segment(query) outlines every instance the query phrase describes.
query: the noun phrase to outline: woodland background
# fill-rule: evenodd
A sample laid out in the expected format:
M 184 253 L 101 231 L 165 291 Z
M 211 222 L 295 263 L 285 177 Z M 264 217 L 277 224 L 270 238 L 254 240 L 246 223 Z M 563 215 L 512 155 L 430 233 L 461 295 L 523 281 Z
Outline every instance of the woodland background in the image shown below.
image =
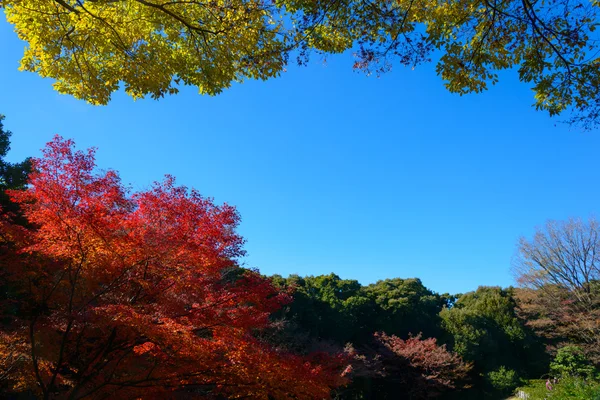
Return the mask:
M 96 170 L 93 150 L 77 151 L 73 142 L 56 136 L 45 148 L 42 158 L 13 163 L 2 160 L 2 248 L 2 329 L 0 337 L 0 385 L 8 398 L 101 398 L 109 396 L 240 398 L 335 398 L 344 399 L 505 398 L 519 386 L 533 395 L 588 399 L 598 397 L 600 387 L 597 378 L 600 355 L 599 303 L 600 299 L 598 223 L 594 219 L 550 222 L 531 239 L 522 238 L 514 266 L 521 288 L 482 287 L 464 294 L 438 294 L 425 287 L 419 279 L 388 279 L 364 286 L 357 281 L 340 279 L 336 274 L 301 277 L 266 276 L 239 266 L 236 260 L 243 255 L 243 239 L 234 232 L 239 219 L 234 207 L 216 205 L 195 191 L 175 185 L 172 176 L 145 192 L 133 193 L 121 185 L 117 172 Z M 11 133 L 2 127 L 0 144 L 3 157 L 8 152 Z
M 482 287 L 467 293 L 435 293 L 416 278 L 389 278 L 367 285 L 332 274 L 315 276 L 265 276 L 243 265 L 245 239 L 237 232 L 241 217 L 236 209 L 179 184 L 172 175 L 136 192 L 122 183 L 118 172 L 96 164 L 96 149 L 79 150 L 73 141 L 56 135 L 37 156 L 18 162 L 7 161 L 11 134 L 0 119 L 0 392 L 3 397 L 57 399 L 153 398 L 258 399 L 503 399 L 520 390 L 532 399 L 600 399 L 600 244 L 598 223 L 593 217 L 550 221 L 519 241 L 512 267 L 517 287 Z M 533 93 L 533 107 L 553 117 L 565 114 L 572 127 L 593 131 L 600 120 L 600 39 L 597 31 L 599 2 L 564 0 L 378 0 L 207 0 L 1 0 L 0 9 L 25 47 L 19 68 L 53 80 L 53 89 L 94 105 L 108 105 L 119 90 L 135 99 L 176 95 L 184 85 L 196 87 L 201 94 L 218 95 L 235 83 L 279 77 L 291 63 L 306 66 L 312 58 L 352 51 L 353 69 L 378 76 L 390 71 L 393 63 L 413 68 L 432 62 L 449 93 L 480 93 L 498 82 L 503 71 L 510 71 Z M 593 187 L 593 178 L 580 186 Z M 494 118 L 506 118 L 499 109 Z

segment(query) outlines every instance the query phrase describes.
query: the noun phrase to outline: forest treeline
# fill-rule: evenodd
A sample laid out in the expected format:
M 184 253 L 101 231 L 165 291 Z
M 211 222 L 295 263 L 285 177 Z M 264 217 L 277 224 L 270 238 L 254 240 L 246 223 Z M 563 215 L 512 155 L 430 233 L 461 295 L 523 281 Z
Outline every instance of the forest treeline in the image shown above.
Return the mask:
M 407 394 L 405 398 L 428 398 L 444 394 L 443 398 L 492 398 L 509 394 L 518 384 L 520 378 L 541 377 L 548 369 L 550 359 L 546 351 L 545 342 L 533 332 L 519 316 L 516 297 L 518 288 L 481 287 L 474 291 L 460 295 L 438 294 L 426 288 L 419 279 L 388 279 L 364 286 L 354 280 L 344 280 L 334 274 L 316 276 L 283 278 L 277 275 L 271 278 L 279 287 L 295 287 L 292 302 L 280 312 L 281 326 L 275 341 L 294 346 L 299 350 L 308 349 L 323 341 L 342 348 L 350 342 L 357 357 L 352 362 L 356 369 L 352 383 L 338 391 L 337 398 L 380 398 L 385 399 L 404 398 L 399 393 Z M 384 332 L 398 342 L 409 340 L 414 352 L 396 352 L 376 332 Z M 440 349 L 460 357 L 452 362 L 438 358 Z M 433 346 L 418 346 L 418 342 L 427 341 L 433 339 Z M 447 376 L 446 381 L 433 383 L 439 375 Z
M 47 144 L 41 157 L 13 164 L 5 160 L 11 139 L 0 117 L 0 392 L 4 398 L 85 399 L 117 398 L 296 399 L 460 399 L 505 398 L 520 386 L 529 386 L 532 398 L 594 399 L 600 397 L 597 368 L 600 364 L 600 230 L 595 219 L 548 223 L 530 239 L 521 239 L 513 267 L 519 287 L 482 287 L 464 294 L 435 293 L 416 278 L 392 278 L 367 285 L 332 274 L 316 276 L 262 276 L 256 271 L 240 267 L 238 260 L 244 255 L 243 240 L 235 231 L 240 217 L 231 205 L 217 205 L 195 191 L 177 185 L 171 176 L 148 190 L 131 194 L 121 183 L 116 171 L 96 169 L 93 150 L 77 151 L 74 142 L 57 137 Z

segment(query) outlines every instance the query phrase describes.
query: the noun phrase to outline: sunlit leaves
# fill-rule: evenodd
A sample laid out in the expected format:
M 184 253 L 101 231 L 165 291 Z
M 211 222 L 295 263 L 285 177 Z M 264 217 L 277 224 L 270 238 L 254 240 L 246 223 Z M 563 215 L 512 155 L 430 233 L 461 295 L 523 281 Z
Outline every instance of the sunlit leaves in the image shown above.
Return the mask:
M 175 392 L 185 393 L 188 398 L 219 394 L 232 397 L 314 399 L 327 397 L 330 389 L 345 382 L 340 375 L 343 360 L 324 353 L 301 356 L 284 352 L 261 341 L 256 333 L 270 326 L 269 315 L 290 300 L 289 293 L 279 290 L 256 272 L 240 268 L 236 262 L 243 253 L 243 239 L 234 231 L 240 219 L 234 207 L 216 204 L 192 190 L 176 185 L 172 176 L 153 185 L 149 190 L 130 194 L 114 171 L 96 172 L 93 150 L 75 152 L 73 142 L 56 137 L 44 150 L 43 157 L 34 161 L 28 190 L 11 192 L 12 197 L 21 207 L 32 227 L 28 229 L 15 226 L 7 219 L 2 220 L 2 259 L 10 258 L 10 267 L 2 270 L 7 282 L 18 294 L 13 300 L 21 311 L 6 321 L 11 333 L 27 352 L 28 363 L 15 368 L 10 367 L 22 349 L 7 347 L 2 340 L 8 333 L 0 332 L 0 361 L 19 373 L 7 371 L 12 383 L 28 378 L 30 384 L 12 385 L 15 391 L 32 390 L 44 397 L 101 397 L 115 393 L 127 397 L 164 398 Z
M 574 112 L 572 121 L 590 127 L 600 114 L 597 27 L 598 8 L 596 3 L 555 0 L 540 2 L 528 0 L 453 0 L 449 1 L 411 0 L 360 1 L 352 0 L 278 0 L 274 2 L 260 0 L 208 1 L 126 0 L 5 0 L 3 4 L 9 21 L 14 24 L 19 37 L 29 43 L 20 68 L 56 79 L 55 89 L 95 104 L 106 104 L 121 84 L 133 98 L 148 96 L 155 98 L 178 92 L 178 84 L 198 86 L 200 93 L 217 94 L 235 82 L 248 78 L 265 79 L 280 75 L 292 53 L 303 63 L 310 52 L 337 53 L 352 49 L 356 57 L 355 68 L 376 73 L 387 72 L 395 62 L 412 67 L 438 57 L 437 69 L 450 91 L 461 94 L 483 91 L 498 81 L 498 70 L 517 68 L 521 80 L 531 86 L 535 93 L 535 107 L 555 115 L 569 109 Z
M 176 92 L 178 82 L 199 87 L 200 93 L 217 94 L 232 83 L 248 77 L 263 79 L 278 75 L 284 63 L 283 41 L 278 38 L 280 25 L 267 20 L 269 7 L 259 0 L 241 0 L 233 2 L 218 0 L 206 2 L 195 1 L 117 0 L 92 1 L 13 0 L 4 3 L 9 22 L 13 23 L 21 39 L 29 43 L 22 61 L 22 68 L 56 79 L 55 88 L 62 93 L 67 93 L 95 104 L 106 104 L 121 81 L 129 94 L 135 98 L 149 95 L 155 98 Z

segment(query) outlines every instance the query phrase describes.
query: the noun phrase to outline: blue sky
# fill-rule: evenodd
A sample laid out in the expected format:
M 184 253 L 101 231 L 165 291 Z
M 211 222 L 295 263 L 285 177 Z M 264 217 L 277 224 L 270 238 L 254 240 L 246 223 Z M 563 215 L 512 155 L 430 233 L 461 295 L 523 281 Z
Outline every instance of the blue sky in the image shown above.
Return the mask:
M 334 272 L 344 278 L 357 279 L 364 284 L 391 277 L 420 277 L 425 285 L 439 292 L 464 292 L 482 285 L 511 285 L 510 263 L 519 237 L 530 234 L 547 220 L 596 214 L 600 195 L 598 157 L 600 134 L 572 129 L 531 108 L 532 92 L 518 82 L 515 72 L 502 73 L 500 84 L 483 94 L 458 97 L 447 92 L 431 64 L 412 70 L 399 66 L 379 79 L 352 71 L 352 54 L 329 57 L 326 63 L 316 57 L 308 67 L 291 67 L 277 80 L 237 84 L 217 97 L 199 96 L 194 88 L 184 88 L 180 94 L 157 101 L 137 101 L 118 93 L 107 107 L 95 107 L 53 91 L 50 80 L 16 70 L 25 44 L 18 41 L 10 25 L 0 18 L 0 112 L 6 116 L 5 126 L 14 132 L 10 161 L 36 155 L 55 132 L 75 140 L 79 148 L 98 147 L 97 165 L 118 170 L 123 180 L 135 189 L 144 189 L 167 173 L 176 176 L 179 184 L 197 188 L 205 195 L 237 206 L 242 216 L 240 231 L 247 240 L 245 264 L 267 274 L 321 274 Z

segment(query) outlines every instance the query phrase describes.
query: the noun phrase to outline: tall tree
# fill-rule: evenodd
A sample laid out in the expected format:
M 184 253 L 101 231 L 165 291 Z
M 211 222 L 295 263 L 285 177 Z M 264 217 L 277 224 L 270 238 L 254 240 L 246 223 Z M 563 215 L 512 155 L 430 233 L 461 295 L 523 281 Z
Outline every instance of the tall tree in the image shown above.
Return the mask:
M 294 288 L 293 300 L 286 309 L 284 316 L 288 324 L 292 324 L 298 334 L 305 333 L 314 339 L 334 342 L 341 346 L 349 342 L 357 344 L 370 340 L 375 329 L 378 312 L 374 301 L 366 294 L 358 281 L 342 279 L 338 276 L 332 273 L 327 275 L 301 277 L 292 275 L 286 279 L 279 276 L 272 277 L 275 284 L 284 288 Z
M 476 385 L 480 388 L 484 388 L 483 378 L 492 376 L 503 368 L 517 372 L 521 376 L 532 375 L 536 377 L 545 371 L 547 366 L 544 350 L 537 338 L 527 329 L 517 315 L 517 306 L 511 290 L 504 290 L 498 287 L 480 287 L 476 291 L 467 293 L 461 296 L 452 308 L 446 308 L 441 313 L 444 327 L 450 335 L 451 348 L 465 359 L 474 363 L 473 373 L 475 373 Z
M 289 300 L 288 294 L 280 291 L 255 272 L 239 268 L 235 260 L 243 254 L 243 239 L 234 231 L 240 219 L 235 209 L 228 205 L 218 206 L 197 192 L 175 185 L 172 177 L 153 185 L 152 190 L 130 194 L 114 171 L 95 172 L 94 151 L 75 151 L 73 142 L 56 137 L 45 149 L 42 158 L 34 160 L 28 189 L 9 193 L 22 209 L 31 226 L 23 227 L 4 219 L 0 223 L 2 244 L 10 251 L 3 252 L 2 267 L 7 277 L 19 290 L 20 313 L 1 326 L 0 355 L 22 350 L 8 348 L 6 340 L 27 345 L 28 370 L 19 369 L 13 390 L 28 390 L 41 398 L 166 398 L 178 395 L 188 398 L 223 395 L 232 397 L 313 399 L 328 397 L 331 388 L 343 383 L 339 369 L 341 361 L 323 352 L 302 356 L 282 351 L 259 340 L 255 333 L 268 327 L 270 314 Z M 34 382 L 23 389 L 24 382 Z
M 312 0 L 243 0 L 177 1 L 155 0 L 4 0 L 0 3 L 21 39 L 29 43 L 20 68 L 56 79 L 55 89 L 96 104 L 106 104 L 122 82 L 127 92 L 134 97 L 149 95 L 156 98 L 177 91 L 177 83 L 197 86 L 201 93 L 216 94 L 236 81 L 252 78 L 265 79 L 279 75 L 283 71 L 292 51 L 298 51 L 301 64 L 309 52 L 336 53 L 357 48 L 355 68 L 380 72 L 388 70 L 394 60 L 405 65 L 414 66 L 439 55 L 437 69 L 450 91 L 461 94 L 481 91 L 497 81 L 499 69 L 517 68 L 521 81 L 534 86 L 536 107 L 557 114 L 567 109 L 575 111 L 573 121 L 588 124 L 597 121 L 600 114 L 597 28 L 598 2 L 551 0 L 542 2 L 529 0 L 454 0 L 443 2 L 428 0 L 361 1 L 355 0 L 316 1 Z
M 518 247 L 518 256 L 515 258 L 513 268 L 518 281 L 523 287 L 518 293 L 520 308 L 532 327 L 556 343 L 565 342 L 573 342 L 583 347 L 593 361 L 600 364 L 600 226 L 597 220 L 591 218 L 586 221 L 579 219 L 571 219 L 562 222 L 550 221 L 542 228 L 538 228 L 532 239 L 521 238 Z
M 405 338 L 411 334 L 416 335 L 420 333 L 426 337 L 440 337 L 442 333 L 439 312 L 448 304 L 446 297 L 440 295 L 425 287 L 420 279 L 416 278 L 407 279 L 395 278 L 382 280 L 365 287 L 365 291 L 375 302 L 379 307 L 379 313 L 377 317 L 377 330 Z

